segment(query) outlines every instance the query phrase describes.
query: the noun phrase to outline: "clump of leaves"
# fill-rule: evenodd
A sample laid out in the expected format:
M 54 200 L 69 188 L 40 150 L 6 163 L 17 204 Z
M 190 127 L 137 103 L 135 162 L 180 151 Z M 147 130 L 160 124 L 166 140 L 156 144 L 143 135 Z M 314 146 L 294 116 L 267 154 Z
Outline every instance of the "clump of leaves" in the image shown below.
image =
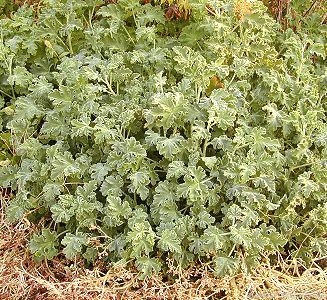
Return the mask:
M 266 12 L 266 7 L 259 1 L 252 1 L 250 9 L 239 15 L 235 1 L 189 1 L 191 16 L 169 20 L 165 15 L 166 7 L 132 0 L 120 0 L 116 4 L 102 1 L 44 0 L 36 19 L 32 8 L 23 6 L 10 18 L 0 20 L 1 39 L 0 63 L 1 91 L 5 116 L 3 120 L 3 133 L 10 133 L 9 139 L 14 158 L 0 168 L 0 182 L 3 187 L 10 186 L 15 194 L 6 212 L 8 220 L 15 221 L 24 217 L 35 223 L 42 219 L 44 226 L 40 234 L 32 237 L 30 248 L 38 259 L 50 259 L 62 250 L 69 260 L 80 254 L 90 263 L 99 258 L 109 261 L 134 261 L 144 277 L 165 268 L 166 258 L 183 268 L 199 258 L 212 266 L 218 275 L 232 274 L 241 268 L 250 269 L 260 263 L 262 256 L 273 258 L 275 253 L 280 251 L 302 260 L 304 264 L 316 256 L 326 256 L 327 175 L 326 104 L 326 40 L 324 35 L 307 32 L 279 31 L 280 27 Z M 326 25 L 321 24 L 318 30 L 326 32 Z

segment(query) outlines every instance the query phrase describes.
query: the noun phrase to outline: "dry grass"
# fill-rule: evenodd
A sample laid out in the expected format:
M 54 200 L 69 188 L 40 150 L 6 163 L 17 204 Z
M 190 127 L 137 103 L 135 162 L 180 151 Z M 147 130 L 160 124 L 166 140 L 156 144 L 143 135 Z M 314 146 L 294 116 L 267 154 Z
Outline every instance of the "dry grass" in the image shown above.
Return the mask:
M 27 240 L 36 228 L 24 220 L 15 226 L 5 223 L 3 211 L 0 215 L 0 299 L 5 300 L 43 300 L 126 299 L 242 299 L 327 299 L 327 272 L 317 266 L 304 271 L 302 266 L 281 261 L 276 267 L 262 266 L 250 274 L 240 274 L 236 276 L 217 279 L 206 265 L 200 265 L 183 271 L 171 268 L 169 276 L 175 281 L 167 281 L 163 276 L 155 276 L 148 280 L 144 281 L 139 280 L 137 272 L 122 266 L 117 266 L 108 270 L 100 263 L 92 270 L 84 269 L 80 261 L 68 262 L 62 257 L 47 263 L 37 264 L 32 260 L 27 248 Z M 3 199 L 0 204 L 4 205 Z

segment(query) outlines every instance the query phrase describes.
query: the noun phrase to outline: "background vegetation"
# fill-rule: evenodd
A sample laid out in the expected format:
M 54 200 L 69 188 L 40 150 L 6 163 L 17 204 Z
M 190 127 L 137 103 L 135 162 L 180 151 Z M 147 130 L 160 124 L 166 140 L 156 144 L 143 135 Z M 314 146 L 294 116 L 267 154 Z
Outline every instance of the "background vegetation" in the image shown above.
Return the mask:
M 188 267 L 199 263 L 216 276 L 230 276 L 291 259 L 303 268 L 322 267 L 327 251 L 326 236 L 327 146 L 326 107 L 326 8 L 323 1 L 304 2 L 300 1 L 238 1 L 140 2 L 132 0 L 110 1 L 49 1 L 2 2 L 0 58 L 2 133 L 0 182 L 3 192 L 2 210 L 6 211 L 7 221 L 16 222 L 23 219 L 34 228 L 29 243 L 29 249 L 37 261 L 51 261 L 64 254 L 67 260 L 83 262 L 88 268 L 102 261 L 108 269 L 117 264 L 135 268 L 141 279 L 162 272 L 172 279 L 177 276 L 168 270 Z

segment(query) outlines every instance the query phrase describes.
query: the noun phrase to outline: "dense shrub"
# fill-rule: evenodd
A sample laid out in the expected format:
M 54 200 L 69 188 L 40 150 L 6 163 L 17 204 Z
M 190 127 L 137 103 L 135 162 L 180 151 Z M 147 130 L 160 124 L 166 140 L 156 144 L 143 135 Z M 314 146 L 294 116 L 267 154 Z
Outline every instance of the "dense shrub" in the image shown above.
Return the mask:
M 6 211 L 9 220 L 16 221 L 24 217 L 44 227 L 30 241 L 30 249 L 37 259 L 51 259 L 62 250 L 69 260 L 80 254 L 89 262 L 101 258 L 109 262 L 120 260 L 127 262 L 133 261 L 144 275 L 150 275 L 163 267 L 167 258 L 179 265 L 186 266 L 199 258 L 212 264 L 218 275 L 233 273 L 241 269 L 249 269 L 278 252 L 309 263 L 313 257 L 326 255 L 327 206 L 326 41 L 326 25 L 313 20 L 317 26 L 302 24 L 303 31 L 282 30 L 260 1 L 191 1 L 186 5 L 142 3 L 135 0 L 103 1 L 45 0 L 37 11 L 24 5 L 9 17 L 1 20 L 0 66 L 1 86 L 2 149 L 1 186 L 10 187 L 14 195 Z

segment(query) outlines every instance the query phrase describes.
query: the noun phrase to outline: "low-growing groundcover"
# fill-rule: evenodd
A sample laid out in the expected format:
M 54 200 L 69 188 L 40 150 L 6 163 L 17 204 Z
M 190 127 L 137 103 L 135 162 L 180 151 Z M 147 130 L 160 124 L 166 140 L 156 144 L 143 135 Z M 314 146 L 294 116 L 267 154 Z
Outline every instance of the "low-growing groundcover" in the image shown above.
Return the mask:
M 144 278 L 167 268 L 166 261 L 185 268 L 197 260 L 207 263 L 219 277 L 250 270 L 264 261 L 275 260 L 277 253 L 300 261 L 304 265 L 327 254 L 327 119 L 326 26 L 318 12 L 285 30 L 271 17 L 261 1 L 191 1 L 179 4 L 150 3 L 133 0 L 103 1 L 43 0 L 36 11 L 26 5 L 0 20 L 0 91 L 2 132 L 0 186 L 10 188 L 14 196 L 5 209 L 8 220 L 14 222 L 23 218 L 40 225 L 40 232 L 31 238 L 29 248 L 37 260 L 50 260 L 62 252 L 69 259 L 83 257 L 88 266 L 100 258 L 110 265 L 117 261 L 135 264 Z

